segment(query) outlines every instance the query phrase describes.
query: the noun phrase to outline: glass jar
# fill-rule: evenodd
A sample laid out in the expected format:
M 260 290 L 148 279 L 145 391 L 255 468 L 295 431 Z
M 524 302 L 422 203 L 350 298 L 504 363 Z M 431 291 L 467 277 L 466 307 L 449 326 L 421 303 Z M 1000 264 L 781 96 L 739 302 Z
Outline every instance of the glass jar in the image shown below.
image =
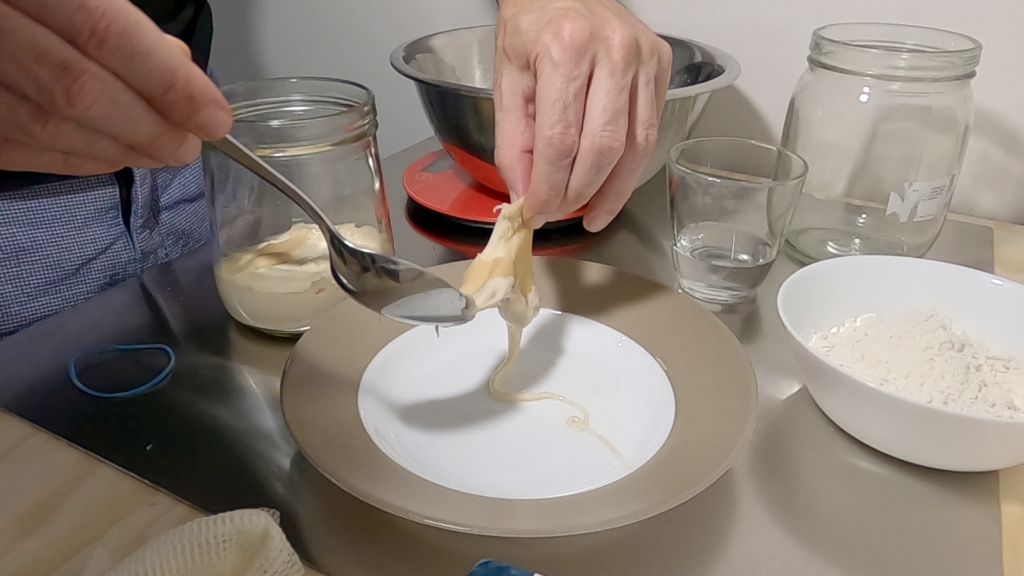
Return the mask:
M 922 256 L 930 249 L 942 227 L 960 171 L 973 122 L 974 106 L 971 84 L 983 48 L 977 39 L 938 29 L 891 24 L 850 23 L 826 26 L 813 31 L 808 66 L 797 85 L 789 106 L 781 146 L 808 160 L 809 172 L 784 247 L 791 258 L 803 264 L 837 256 L 867 254 Z
M 376 136 L 377 123 L 373 92 L 353 82 L 315 78 L 289 78 L 240 83 L 223 89 L 236 117 L 231 134 L 310 196 L 345 237 L 361 247 L 393 254 L 393 241 L 388 209 L 382 184 Z M 240 323 L 274 335 L 295 335 L 306 331 L 314 321 L 347 297 L 331 276 L 326 240 L 307 215 L 281 193 L 216 150 L 204 149 L 205 182 L 216 240 L 214 267 L 217 286 L 226 309 Z

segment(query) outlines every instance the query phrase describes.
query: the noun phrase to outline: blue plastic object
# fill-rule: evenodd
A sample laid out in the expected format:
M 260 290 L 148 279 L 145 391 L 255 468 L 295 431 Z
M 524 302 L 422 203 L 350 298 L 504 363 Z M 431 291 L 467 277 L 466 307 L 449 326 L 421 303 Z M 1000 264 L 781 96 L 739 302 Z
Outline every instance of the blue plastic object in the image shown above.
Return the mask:
M 541 576 L 541 575 L 516 567 L 490 560 L 485 560 L 478 563 L 469 574 L 469 576 Z

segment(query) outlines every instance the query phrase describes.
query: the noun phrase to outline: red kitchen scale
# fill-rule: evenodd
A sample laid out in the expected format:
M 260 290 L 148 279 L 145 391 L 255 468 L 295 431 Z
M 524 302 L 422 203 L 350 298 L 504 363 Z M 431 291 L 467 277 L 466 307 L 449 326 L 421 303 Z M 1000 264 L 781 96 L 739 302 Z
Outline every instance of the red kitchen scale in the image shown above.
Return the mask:
M 403 185 L 411 202 L 406 212 L 407 220 L 414 230 L 435 243 L 457 252 L 468 258 L 473 258 L 482 250 L 497 219 L 499 206 L 509 201 L 509 195 L 493 166 L 482 166 L 479 160 L 467 158 L 457 150 L 440 150 L 431 153 L 412 163 L 404 172 Z M 585 211 L 583 208 L 561 220 L 547 223 L 535 233 L 534 254 L 540 256 L 575 257 L 593 243 L 598 236 L 586 232 L 579 224 Z M 474 173 L 492 185 L 487 186 L 471 176 L 453 160 L 452 154 L 459 154 L 461 162 L 473 161 Z
M 429 154 L 412 163 L 404 172 L 403 183 L 409 198 L 417 204 L 434 212 L 468 225 L 490 227 L 497 221 L 497 207 L 509 202 L 509 196 L 493 167 L 489 167 L 494 176 L 487 186 L 474 179 L 454 161 L 448 151 L 440 150 Z M 550 223 L 546 228 L 575 222 L 582 218 L 586 208 L 581 209 L 558 221 Z M 472 159 L 476 164 L 481 161 Z

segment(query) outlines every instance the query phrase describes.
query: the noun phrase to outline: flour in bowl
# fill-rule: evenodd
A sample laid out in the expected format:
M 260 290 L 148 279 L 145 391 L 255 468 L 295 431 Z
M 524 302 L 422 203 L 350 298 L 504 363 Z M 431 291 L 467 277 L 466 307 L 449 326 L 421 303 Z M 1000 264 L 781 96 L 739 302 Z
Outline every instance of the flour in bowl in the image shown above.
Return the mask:
M 1024 419 L 1024 367 L 1017 357 L 992 355 L 982 342 L 973 339 L 965 333 L 955 331 L 949 319 L 934 311 L 912 311 L 890 318 L 881 318 L 873 314 L 851 319 L 825 333 L 815 333 L 810 345 L 822 354 L 859 377 L 890 392 L 928 404 L 970 414 Z

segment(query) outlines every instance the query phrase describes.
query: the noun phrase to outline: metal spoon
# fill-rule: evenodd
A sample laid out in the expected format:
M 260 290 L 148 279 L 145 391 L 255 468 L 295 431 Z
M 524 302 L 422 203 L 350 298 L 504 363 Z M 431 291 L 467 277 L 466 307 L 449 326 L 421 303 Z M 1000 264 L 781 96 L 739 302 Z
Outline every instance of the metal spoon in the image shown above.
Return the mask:
M 258 176 L 292 200 L 318 225 L 328 242 L 333 277 L 342 289 L 363 306 L 386 317 L 409 324 L 450 326 L 467 322 L 475 317 L 475 306 L 469 298 L 448 283 L 414 264 L 391 256 L 359 248 L 344 238 L 326 216 L 307 195 L 229 134 L 224 139 L 207 143 Z

